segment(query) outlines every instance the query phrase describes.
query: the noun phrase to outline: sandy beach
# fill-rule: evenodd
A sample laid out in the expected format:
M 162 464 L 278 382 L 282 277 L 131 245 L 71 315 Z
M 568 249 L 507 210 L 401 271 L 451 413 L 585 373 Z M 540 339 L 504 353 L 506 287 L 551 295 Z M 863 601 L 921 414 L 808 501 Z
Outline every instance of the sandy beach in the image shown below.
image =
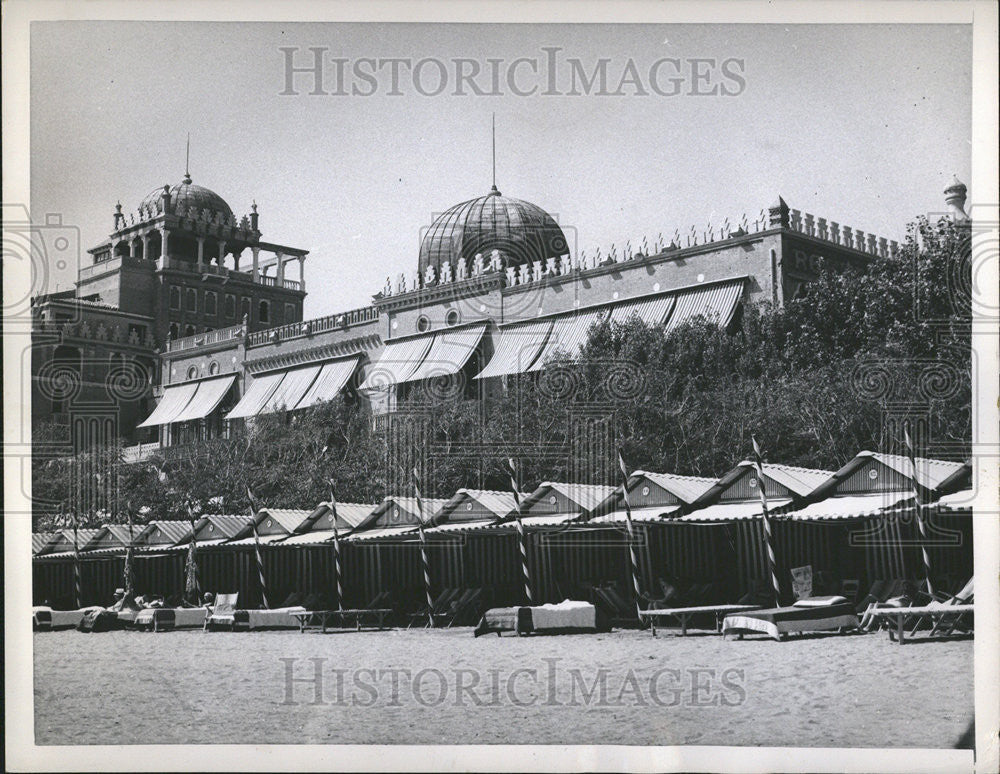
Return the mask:
M 712 634 L 652 637 L 646 630 L 593 635 L 472 638 L 471 629 L 299 634 L 295 632 L 212 633 L 185 631 L 160 634 L 121 632 L 87 635 L 72 630 L 34 635 L 36 744 L 262 743 L 355 743 L 737 745 L 955 747 L 973 719 L 972 640 L 891 643 L 885 634 L 805 636 L 781 643 L 762 638 L 726 641 Z

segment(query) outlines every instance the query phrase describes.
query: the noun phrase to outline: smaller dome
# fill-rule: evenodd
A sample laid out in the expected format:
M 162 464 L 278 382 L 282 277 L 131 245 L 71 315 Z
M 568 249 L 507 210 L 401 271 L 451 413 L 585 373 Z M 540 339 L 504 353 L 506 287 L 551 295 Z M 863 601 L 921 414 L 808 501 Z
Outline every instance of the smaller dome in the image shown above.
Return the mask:
M 192 183 L 190 176 L 185 176 L 183 181 L 170 187 L 171 207 L 182 205 L 186 208 L 194 207 L 199 214 L 206 208 L 213 216 L 220 212 L 226 220 L 233 218 L 233 211 L 222 197 L 210 189 Z M 157 188 L 145 197 L 142 203 L 143 207 L 152 206 L 155 210 L 163 192 L 163 188 Z

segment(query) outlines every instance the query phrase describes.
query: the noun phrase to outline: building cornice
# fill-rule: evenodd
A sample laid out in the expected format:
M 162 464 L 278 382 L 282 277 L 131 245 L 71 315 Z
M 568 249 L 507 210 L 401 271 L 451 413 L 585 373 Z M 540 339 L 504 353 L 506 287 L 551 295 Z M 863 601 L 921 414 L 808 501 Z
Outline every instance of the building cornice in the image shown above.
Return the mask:
M 380 347 L 382 343 L 381 337 L 375 333 L 342 341 L 304 349 L 268 355 L 246 360 L 244 364 L 249 373 L 255 375 L 263 372 L 324 361 L 354 355 L 364 355 L 370 350 Z

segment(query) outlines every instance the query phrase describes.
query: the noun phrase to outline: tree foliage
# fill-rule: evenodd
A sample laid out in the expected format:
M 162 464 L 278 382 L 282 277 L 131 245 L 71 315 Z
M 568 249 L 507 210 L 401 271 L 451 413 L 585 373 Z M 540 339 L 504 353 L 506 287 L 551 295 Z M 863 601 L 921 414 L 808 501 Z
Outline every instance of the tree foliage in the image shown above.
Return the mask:
M 522 489 L 529 490 L 545 479 L 614 483 L 613 447 L 620 445 L 635 468 L 717 477 L 746 454 L 755 435 L 771 461 L 834 470 L 862 449 L 891 449 L 899 439 L 886 437 L 885 412 L 903 407 L 928 419 L 931 444 L 941 443 L 951 457 L 968 455 L 971 443 L 971 385 L 968 232 L 962 227 L 918 220 L 897 256 L 873 260 L 867 271 L 821 269 L 818 277 L 781 308 L 762 303 L 746 308 L 736 332 L 726 332 L 710 321 L 698 319 L 668 333 L 636 319 L 595 325 L 578 357 L 557 356 L 540 374 L 523 374 L 489 386 L 485 401 L 413 398 L 387 429 L 376 429 L 362 401 L 339 399 L 298 413 L 258 416 L 244 433 L 168 450 L 148 464 L 122 465 L 120 447 L 54 460 L 38 460 L 33 468 L 34 490 L 53 506 L 36 512 L 36 528 L 46 528 L 53 512 L 72 507 L 82 477 L 97 469 L 116 471 L 114 493 L 80 516 L 83 524 L 118 520 L 129 508 L 136 519 L 186 518 L 188 504 L 200 512 L 246 513 L 248 485 L 262 503 L 270 507 L 311 508 L 328 497 L 331 478 L 339 501 L 376 502 L 388 493 L 412 494 L 410 471 L 417 466 L 423 476 L 425 496 L 447 497 L 459 487 L 508 488 L 509 480 L 501 465 L 508 456 L 519 459 Z

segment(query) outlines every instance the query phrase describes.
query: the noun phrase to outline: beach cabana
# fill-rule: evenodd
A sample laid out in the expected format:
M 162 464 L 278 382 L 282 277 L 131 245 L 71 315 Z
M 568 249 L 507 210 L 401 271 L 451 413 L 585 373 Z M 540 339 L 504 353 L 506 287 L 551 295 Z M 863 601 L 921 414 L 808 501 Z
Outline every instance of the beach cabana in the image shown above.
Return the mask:
M 699 477 L 641 471 L 634 471 L 627 482 L 627 492 L 633 520 L 638 521 L 658 521 L 678 514 L 681 509 L 693 503 L 715 485 L 717 480 L 713 478 Z M 623 486 L 619 486 L 594 509 L 588 515 L 587 521 L 592 524 L 611 523 L 623 523 L 625 519 Z
M 137 527 L 137 533 L 135 542 L 137 546 L 142 546 L 148 549 L 156 549 L 160 550 L 190 541 L 191 527 L 189 521 L 175 520 L 155 520 Z
M 308 545 L 331 542 L 334 538 L 334 515 L 327 502 L 319 504 L 293 532 L 281 542 L 281 546 Z M 341 539 L 345 538 L 372 514 L 378 506 L 376 504 L 336 502 L 336 526 Z
M 262 508 L 257 513 L 255 518 L 257 537 L 261 545 L 268 545 L 285 539 L 307 524 L 312 511 L 301 509 Z M 248 516 L 244 521 L 244 526 L 235 537 L 227 541 L 226 545 L 233 546 L 254 546 L 255 542 L 253 527 Z
M 56 532 L 32 532 L 32 555 L 37 556 L 46 552 L 49 545 L 55 536 Z

